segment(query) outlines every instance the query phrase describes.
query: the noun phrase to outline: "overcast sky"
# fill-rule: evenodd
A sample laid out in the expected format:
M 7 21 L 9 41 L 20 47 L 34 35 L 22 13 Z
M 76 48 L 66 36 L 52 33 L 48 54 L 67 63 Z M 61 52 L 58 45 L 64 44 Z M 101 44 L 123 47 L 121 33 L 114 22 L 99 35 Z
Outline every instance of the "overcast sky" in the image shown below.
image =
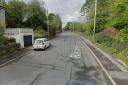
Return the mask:
M 59 14 L 61 17 L 64 25 L 65 24 L 68 22 L 80 20 L 77 18 L 79 18 L 81 14 L 80 13 L 80 9 L 85 1 L 86 0 L 43 0 L 41 1 L 45 1 L 45 5 L 47 8 L 49 12 L 50 13 L 52 13 Z M 32 1 L 30 0 L 23 0 L 26 1 Z
M 43 0 L 45 1 L 45 5 L 46 5 L 49 11 L 50 12 L 55 13 L 60 15 L 64 24 L 67 22 L 74 21 L 78 20 L 78 17 L 80 17 L 80 9 L 84 2 L 84 0 Z

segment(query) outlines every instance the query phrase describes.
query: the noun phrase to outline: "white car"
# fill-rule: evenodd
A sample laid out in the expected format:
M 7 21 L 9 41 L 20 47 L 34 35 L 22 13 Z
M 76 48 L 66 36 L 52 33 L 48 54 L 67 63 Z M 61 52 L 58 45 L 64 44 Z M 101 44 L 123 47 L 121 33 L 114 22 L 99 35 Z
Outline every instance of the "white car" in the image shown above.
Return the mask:
M 39 38 L 37 39 L 36 39 L 33 45 L 34 50 L 42 49 L 43 50 L 51 46 L 51 41 L 46 38 Z

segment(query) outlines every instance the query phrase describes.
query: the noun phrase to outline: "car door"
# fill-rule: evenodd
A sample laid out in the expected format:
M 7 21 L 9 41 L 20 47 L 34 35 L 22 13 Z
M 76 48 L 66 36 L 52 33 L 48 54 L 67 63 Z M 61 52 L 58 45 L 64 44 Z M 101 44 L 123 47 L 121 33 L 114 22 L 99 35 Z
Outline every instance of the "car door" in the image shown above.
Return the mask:
M 48 39 L 45 39 L 44 42 L 47 48 L 49 46 Z
M 51 41 L 49 39 L 48 41 L 48 45 L 50 46 L 51 45 Z

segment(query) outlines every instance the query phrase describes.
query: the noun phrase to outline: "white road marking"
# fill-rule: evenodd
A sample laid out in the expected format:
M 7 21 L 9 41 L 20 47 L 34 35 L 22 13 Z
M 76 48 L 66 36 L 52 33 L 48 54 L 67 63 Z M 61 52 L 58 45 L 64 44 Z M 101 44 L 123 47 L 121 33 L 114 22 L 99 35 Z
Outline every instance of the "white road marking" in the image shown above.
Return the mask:
M 91 49 L 87 46 L 83 40 L 82 41 L 82 42 L 88 49 L 92 54 L 101 67 L 105 73 L 106 74 L 113 85 L 117 85 L 113 78 L 111 76 L 105 68 L 97 57 Z
M 70 58 L 79 59 L 81 59 L 81 52 L 79 48 L 79 47 L 76 46 L 70 56 Z

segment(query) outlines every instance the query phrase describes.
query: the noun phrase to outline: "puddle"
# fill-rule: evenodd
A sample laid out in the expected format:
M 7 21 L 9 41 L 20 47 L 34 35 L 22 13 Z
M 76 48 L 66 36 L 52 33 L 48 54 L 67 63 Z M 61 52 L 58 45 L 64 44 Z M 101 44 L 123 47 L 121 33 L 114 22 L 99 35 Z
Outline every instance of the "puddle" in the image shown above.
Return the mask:
M 96 82 L 93 80 L 71 80 L 67 82 L 67 85 L 96 85 Z

